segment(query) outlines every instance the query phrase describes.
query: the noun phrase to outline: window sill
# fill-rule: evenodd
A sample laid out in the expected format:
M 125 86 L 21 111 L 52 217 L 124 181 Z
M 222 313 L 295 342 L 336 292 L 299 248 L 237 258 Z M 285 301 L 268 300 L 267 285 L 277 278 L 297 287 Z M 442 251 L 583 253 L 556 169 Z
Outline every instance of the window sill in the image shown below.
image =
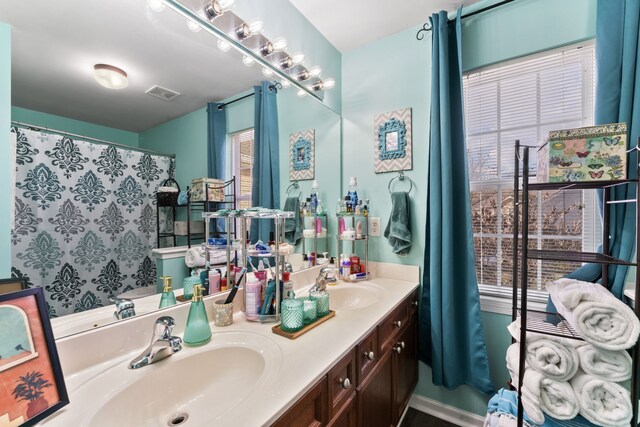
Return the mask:
M 512 316 L 512 302 L 511 297 L 487 295 L 480 295 L 480 303 L 481 311 Z M 546 307 L 546 302 L 533 301 L 529 301 L 528 306 L 529 309 L 536 310 L 545 311 Z

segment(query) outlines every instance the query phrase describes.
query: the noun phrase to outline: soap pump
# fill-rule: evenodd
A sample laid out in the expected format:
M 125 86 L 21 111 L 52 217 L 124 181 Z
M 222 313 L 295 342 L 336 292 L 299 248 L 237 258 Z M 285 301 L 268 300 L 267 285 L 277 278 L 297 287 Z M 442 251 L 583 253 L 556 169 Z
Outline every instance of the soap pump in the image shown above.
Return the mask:
M 177 303 L 172 287 L 172 276 L 163 276 L 159 278 L 163 281 L 163 291 L 161 297 L 159 308 L 163 308 L 171 306 Z
M 202 285 L 195 285 L 193 291 L 193 296 L 189 312 L 184 335 L 184 344 L 191 346 L 197 346 L 205 344 L 210 341 L 212 334 L 205 307 L 203 300 L 202 289 Z

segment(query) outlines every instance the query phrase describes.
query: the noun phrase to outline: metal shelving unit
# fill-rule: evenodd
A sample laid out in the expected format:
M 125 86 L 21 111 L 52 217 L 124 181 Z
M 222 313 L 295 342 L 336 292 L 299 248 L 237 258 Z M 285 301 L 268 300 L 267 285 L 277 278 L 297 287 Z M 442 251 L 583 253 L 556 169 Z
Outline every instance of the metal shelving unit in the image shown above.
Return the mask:
M 552 183 L 529 183 L 529 146 L 521 146 L 517 139 L 515 143 L 514 206 L 522 205 L 522 229 L 520 230 L 520 218 L 517 207 L 514 209 L 513 244 L 513 301 L 512 318 L 514 322 L 519 316 L 521 324 L 519 342 L 521 355 L 525 355 L 526 333 L 531 332 L 573 339 L 582 339 L 576 331 L 565 321 L 561 329 L 555 326 L 564 320 L 560 314 L 527 309 L 527 298 L 528 260 L 545 260 L 593 263 L 602 265 L 602 284 L 608 288 L 608 265 L 636 266 L 640 264 L 640 253 L 636 251 L 636 262 L 629 262 L 609 256 L 609 212 L 608 205 L 614 203 L 637 203 L 640 198 L 640 185 L 636 185 L 636 196 L 634 200 L 610 201 L 610 189 L 616 186 L 638 183 L 638 179 L 629 179 L 613 181 L 570 182 Z M 602 253 L 528 249 L 529 191 L 561 191 L 586 189 L 603 189 L 603 212 Z M 640 349 L 637 342 L 630 350 L 632 358 L 631 400 L 633 407 L 632 427 L 638 425 L 638 375 L 640 356 Z M 518 427 L 523 425 L 522 389 L 518 386 Z M 525 368 L 525 357 L 519 357 L 519 384 L 523 383 Z M 636 248 L 640 248 L 640 217 L 636 210 Z M 635 301 L 640 302 L 640 275 L 636 274 L 635 283 Z M 636 316 L 640 318 L 640 303 L 636 303 L 633 308 Z M 522 266 L 522 272 L 518 275 L 519 261 Z M 522 237 L 521 248 L 518 252 L 520 235 Z M 522 201 L 520 201 L 520 184 L 522 189 Z M 640 163 L 636 171 L 640 177 Z M 520 181 L 520 169 L 523 173 Z M 573 425 L 570 421 L 565 425 Z
M 350 221 L 351 228 L 355 230 L 356 229 L 357 219 L 362 221 L 363 225 L 362 237 L 351 239 L 343 239 L 339 232 L 336 231 L 338 255 L 343 254 L 343 242 L 351 242 L 351 253 L 356 254 L 356 241 L 363 241 L 365 250 L 364 265 L 366 276 L 355 280 L 352 280 L 347 277 L 341 277 L 341 280 L 348 282 L 357 282 L 367 280 L 370 278 L 369 265 L 369 252 L 368 215 L 345 214 L 337 213 L 336 216 L 339 222 L 340 218 L 343 218 L 345 222 L 345 226 L 348 226 L 347 221 Z
M 327 231 L 325 236 L 319 237 L 317 231 L 312 238 L 302 236 L 302 253 L 307 254 L 306 243 L 307 240 L 313 240 L 313 250 L 315 254 L 314 263 L 313 265 L 317 265 L 318 251 L 318 240 L 324 240 L 325 244 L 325 248 L 328 253 L 328 238 L 330 237 L 329 233 L 328 218 L 326 213 L 322 214 L 314 214 L 302 217 L 303 225 L 303 231 L 306 226 L 305 221 L 309 218 L 313 219 L 312 223 L 312 227 L 315 231 L 316 227 L 316 222 L 319 218 L 321 222 L 324 220 L 323 226 L 325 227 Z

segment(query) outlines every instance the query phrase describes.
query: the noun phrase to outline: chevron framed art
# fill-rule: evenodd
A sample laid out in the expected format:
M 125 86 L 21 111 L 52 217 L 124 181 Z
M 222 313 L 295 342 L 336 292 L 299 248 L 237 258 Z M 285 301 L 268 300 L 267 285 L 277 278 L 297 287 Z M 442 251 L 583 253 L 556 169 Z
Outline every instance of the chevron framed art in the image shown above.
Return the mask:
M 290 142 L 289 154 L 290 160 L 289 164 L 290 168 L 290 181 L 306 180 L 310 180 L 314 179 L 315 165 L 315 129 L 301 131 L 290 134 L 289 142 Z
M 411 108 L 405 108 L 374 116 L 374 169 L 375 173 L 382 173 L 407 170 L 412 170 L 412 112 Z

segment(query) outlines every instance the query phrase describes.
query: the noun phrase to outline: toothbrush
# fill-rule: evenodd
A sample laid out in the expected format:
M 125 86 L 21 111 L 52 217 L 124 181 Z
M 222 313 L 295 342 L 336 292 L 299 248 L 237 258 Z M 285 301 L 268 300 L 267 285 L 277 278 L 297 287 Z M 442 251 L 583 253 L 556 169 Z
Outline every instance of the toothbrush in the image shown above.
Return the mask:
M 232 302 L 238 290 L 240 284 L 247 270 L 243 267 L 239 274 L 236 276 L 238 276 L 236 281 L 224 304 L 228 304 Z

